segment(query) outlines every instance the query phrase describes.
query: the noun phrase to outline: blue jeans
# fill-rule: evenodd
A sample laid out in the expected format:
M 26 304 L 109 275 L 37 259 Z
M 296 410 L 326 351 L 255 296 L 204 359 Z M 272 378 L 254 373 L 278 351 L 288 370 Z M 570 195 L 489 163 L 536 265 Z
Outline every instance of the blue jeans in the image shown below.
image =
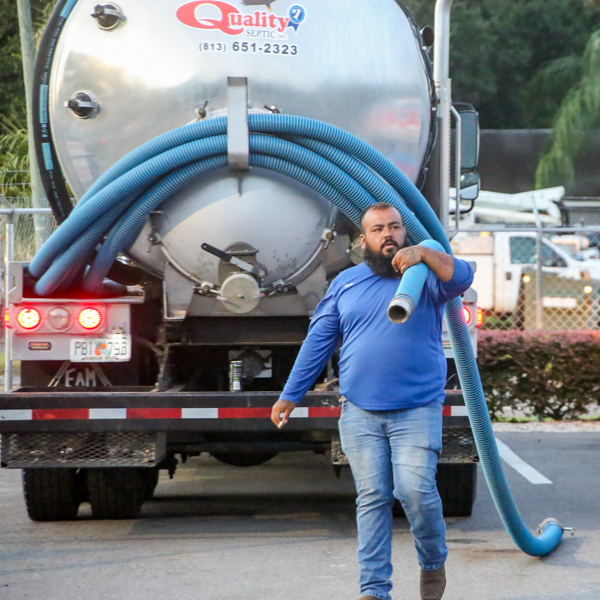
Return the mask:
M 412 409 L 381 411 L 366 411 L 345 400 L 339 425 L 342 448 L 349 460 L 357 492 L 358 559 L 360 566 L 360 586 L 362 595 L 372 595 L 383 600 L 390 600 L 392 567 L 391 560 L 392 522 L 392 509 L 395 497 L 401 502 L 409 522 L 414 539 L 420 565 L 425 570 L 435 570 L 444 564 L 447 554 L 442 506 L 435 480 L 438 458 L 442 448 L 442 404 L 436 401 L 424 406 Z

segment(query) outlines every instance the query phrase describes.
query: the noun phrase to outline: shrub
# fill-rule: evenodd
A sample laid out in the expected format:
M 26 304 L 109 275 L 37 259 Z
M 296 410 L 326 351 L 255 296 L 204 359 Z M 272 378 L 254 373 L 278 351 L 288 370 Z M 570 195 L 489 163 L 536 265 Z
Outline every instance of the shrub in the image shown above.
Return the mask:
M 575 417 L 586 412 L 586 406 L 597 401 L 600 390 L 600 335 L 596 331 L 487 331 L 480 334 L 478 348 L 479 368 L 491 418 L 502 417 L 504 407 L 522 411 L 526 414 L 540 418 L 566 419 Z

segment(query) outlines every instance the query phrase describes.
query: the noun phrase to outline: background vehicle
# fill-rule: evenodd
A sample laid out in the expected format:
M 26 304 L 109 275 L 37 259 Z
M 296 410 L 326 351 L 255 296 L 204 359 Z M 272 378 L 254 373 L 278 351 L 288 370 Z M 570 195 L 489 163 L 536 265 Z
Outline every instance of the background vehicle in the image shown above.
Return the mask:
M 496 232 L 484 235 L 458 234 L 452 243 L 455 254 L 462 259 L 476 262 L 477 268 L 473 285 L 478 291 L 478 304 L 481 309 L 498 313 L 512 313 L 517 310 L 520 294 L 523 269 L 527 267 L 536 267 L 537 237 L 533 232 L 512 232 Z M 578 260 L 547 238 L 543 238 L 541 250 L 542 269 L 544 273 L 552 273 L 570 280 L 600 280 L 600 260 Z
M 558 235 L 551 238 L 552 243 L 562 248 L 574 258 L 581 261 L 592 260 L 596 260 L 600 258 L 600 250 L 596 247 L 590 247 L 590 241 L 588 237 L 584 235 L 568 235 Z
M 236 467 L 257 465 L 284 451 L 330 452 L 337 471 L 346 463 L 337 435 L 336 359 L 331 361 L 284 431 L 276 431 L 269 419 L 270 409 L 282 389 L 307 330 L 311 315 L 333 277 L 359 260 L 357 226 L 307 185 L 256 166 L 248 170 L 248 117 L 281 113 L 317 119 L 352 132 L 395 162 L 412 181 L 424 186 L 426 169 L 443 154 L 449 108 L 440 109 L 425 40 L 402 2 L 381 0 L 376 8 L 358 0 L 306 1 L 301 5 L 285 0 L 268 7 L 207 0 L 98 5 L 90 17 L 90 7 L 82 1 L 58 3 L 42 43 L 36 74 L 36 140 L 46 193 L 59 222 L 72 210 L 67 184 L 79 201 L 117 161 L 157 136 L 186 125 L 228 117 L 228 165 L 179 188 L 154 210 L 108 275 L 128 289 L 115 292 L 102 287 L 93 295 L 79 284 L 81 272 L 71 272 L 73 284 L 42 294 L 27 264 L 11 263 L 8 295 L 12 358 L 22 361 L 22 388 L 0 396 L 3 465 L 24 470 L 25 498 L 30 517 L 39 521 L 75 517 L 80 502 L 88 497 L 95 518 L 135 517 L 155 486 L 159 467 L 174 473 L 177 459 L 206 452 Z M 444 453 L 438 477 L 447 515 L 469 515 L 474 501 L 477 454 L 453 366 L 444 415 Z M 426 196 L 447 221 L 448 164 L 430 178 Z M 477 148 L 476 112 L 463 105 L 458 113 L 473 135 L 459 140 L 464 150 Z M 476 294 L 472 290 L 464 299 L 472 338 L 476 335 Z M 479 182 L 472 150 L 469 163 L 461 164 L 473 196 Z M 434 146 L 438 119 L 441 140 Z

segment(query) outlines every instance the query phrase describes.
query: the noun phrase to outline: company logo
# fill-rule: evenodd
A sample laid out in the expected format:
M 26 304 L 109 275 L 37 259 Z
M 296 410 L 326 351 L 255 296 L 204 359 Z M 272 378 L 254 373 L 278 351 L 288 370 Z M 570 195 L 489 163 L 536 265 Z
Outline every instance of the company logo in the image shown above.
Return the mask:
M 105 343 L 101 342 L 95 344 L 94 354 L 99 357 L 102 356 L 107 356 L 109 355 L 109 351 L 107 350 L 107 346 Z
M 281 16 L 271 12 L 257 10 L 250 14 L 244 14 L 236 7 L 229 3 L 218 0 L 197 0 L 183 5 L 178 9 L 176 15 L 179 21 L 188 26 L 205 30 L 218 30 L 228 35 L 235 36 L 243 34 L 248 29 L 255 29 L 281 34 L 288 28 L 292 28 L 297 32 L 300 25 L 306 17 L 306 11 L 301 5 L 295 5 L 290 8 L 287 16 Z

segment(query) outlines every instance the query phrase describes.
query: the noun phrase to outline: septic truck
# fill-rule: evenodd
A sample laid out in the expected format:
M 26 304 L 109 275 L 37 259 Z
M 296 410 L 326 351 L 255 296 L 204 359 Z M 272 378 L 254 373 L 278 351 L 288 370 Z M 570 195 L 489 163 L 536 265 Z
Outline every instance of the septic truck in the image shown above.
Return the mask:
M 22 469 L 25 504 L 32 520 L 74 519 L 82 502 L 89 501 L 94 518 L 135 518 L 156 487 L 160 469 L 173 475 L 179 462 L 206 452 L 228 465 L 251 468 L 283 452 L 308 451 L 327 456 L 337 473 L 347 465 L 336 430 L 340 406 L 336 352 L 283 430 L 275 428 L 269 418 L 305 337 L 313 312 L 337 273 L 362 261 L 358 227 L 361 213 L 374 200 L 407 201 L 421 191 L 447 230 L 449 210 L 451 119 L 457 126 L 454 177 L 467 200 L 477 198 L 478 113 L 467 104 L 452 106 L 448 73 L 449 1 L 438 0 L 435 29 L 420 29 L 401 0 L 359 0 L 244 2 L 237 0 L 121 0 L 96 4 L 77 0 L 59 0 L 46 28 L 37 59 L 32 103 L 36 150 L 45 192 L 59 227 L 30 263 L 8 261 L 6 290 L 7 361 L 21 361 L 20 386 L 0 394 L 0 426 L 3 468 Z M 449 365 L 444 418 L 444 447 L 437 477 L 446 515 L 469 515 L 474 501 L 477 454 L 446 331 L 443 334 Z M 478 316 L 475 290 L 463 295 L 463 314 L 475 347 Z

